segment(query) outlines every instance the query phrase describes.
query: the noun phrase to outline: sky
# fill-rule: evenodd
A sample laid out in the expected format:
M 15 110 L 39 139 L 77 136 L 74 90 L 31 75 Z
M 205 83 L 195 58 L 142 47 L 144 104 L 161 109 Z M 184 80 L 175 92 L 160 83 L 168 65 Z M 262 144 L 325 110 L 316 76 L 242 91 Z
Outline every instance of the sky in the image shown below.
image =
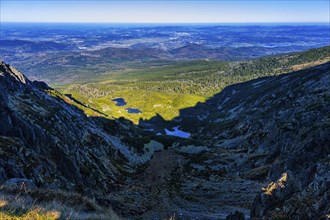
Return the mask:
M 128 1 L 86 0 L 36 0 L 0 0 L 0 16 L 1 22 L 81 22 L 114 23 L 259 23 L 268 22 L 272 23 L 289 22 L 329 22 L 330 16 L 330 5 L 329 0 L 257 0 L 253 1 L 247 0 L 225 0 L 201 1 L 197 0 L 193 1 L 189 0 L 173 1 L 152 0 L 146 1 L 132 0 Z

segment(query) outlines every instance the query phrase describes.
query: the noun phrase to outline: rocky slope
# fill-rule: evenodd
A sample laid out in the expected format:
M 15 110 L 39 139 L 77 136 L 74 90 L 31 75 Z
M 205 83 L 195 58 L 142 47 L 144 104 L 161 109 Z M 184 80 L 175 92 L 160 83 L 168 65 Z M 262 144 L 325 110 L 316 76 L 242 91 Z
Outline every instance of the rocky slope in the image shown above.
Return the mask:
M 0 162 L 1 166 L 0 177 L 1 182 L 13 177 L 28 178 L 33 180 L 38 185 L 46 185 L 50 187 L 64 187 L 69 189 L 84 188 L 83 186 L 88 186 L 100 191 L 105 190 L 109 183 L 117 178 L 117 170 L 111 161 L 116 157 L 116 150 L 113 146 L 111 137 L 101 127 L 96 121 L 88 118 L 79 110 L 58 98 L 48 95 L 47 91 L 53 91 L 46 84 L 35 82 L 31 82 L 23 75 L 11 66 L 1 63 L 0 68 L 1 77 L 0 84 L 1 90 L 0 94 L 1 122 L 0 133 L 1 157 Z M 89 172 L 89 168 L 93 168 L 93 172 Z
M 120 180 L 122 172 L 133 172 L 150 158 L 153 152 L 151 148 L 149 154 L 143 154 L 134 146 L 125 143 L 120 139 L 133 137 L 137 138 L 145 134 L 141 129 L 136 129 L 128 122 L 124 125 L 117 121 L 104 120 L 100 117 L 88 117 L 80 110 L 67 102 L 72 103 L 72 101 L 41 82 L 32 82 L 10 65 L 0 62 L 0 119 L 1 123 L 0 130 L 0 144 L 1 148 L 0 169 L 0 183 L 15 177 L 26 178 L 33 180 L 37 186 L 58 187 L 83 191 L 93 189 L 93 193 L 98 192 L 102 194 L 110 189 L 113 183 Z
M 191 133 L 191 137 L 208 145 L 204 153 L 198 154 L 185 169 L 184 175 L 179 178 L 181 193 L 195 200 L 205 198 L 205 193 L 209 193 L 216 198 L 217 206 L 229 205 L 252 208 L 251 217 L 267 219 L 316 219 L 323 218 L 330 213 L 330 177 L 329 173 L 330 163 L 330 91 L 330 62 L 322 65 L 279 76 L 262 78 L 227 87 L 224 91 L 211 98 L 205 103 L 201 103 L 195 107 L 182 110 L 179 117 L 170 122 L 163 121 L 159 118 L 155 118 L 148 123 L 160 131 L 164 126 L 168 128 L 178 126 L 184 131 Z M 200 190 L 191 188 L 199 181 L 199 187 L 206 188 L 202 195 Z M 263 189 L 254 200 L 253 190 L 260 190 L 263 185 Z M 149 126 L 145 121 L 144 126 Z
M 255 218 L 268 219 L 326 219 L 330 212 L 330 123 L 330 92 L 330 63 L 283 75 L 263 78 L 231 86 L 207 101 L 192 108 L 182 110 L 179 117 L 170 122 L 158 118 L 142 123 L 138 127 L 123 119 L 117 120 L 110 120 L 100 117 L 87 117 L 77 108 L 72 105 L 74 101 L 63 96 L 43 83 L 30 81 L 13 67 L 0 62 L 0 184 L 13 182 L 13 178 L 21 178 L 39 188 L 71 190 L 93 198 L 103 207 L 110 206 L 123 217 L 151 219 L 161 219 L 175 215 L 179 219 L 225 219 L 228 214 L 238 211 L 227 219 Z M 176 126 L 192 135 L 187 139 L 156 134 L 142 129 L 151 127 L 159 131 Z

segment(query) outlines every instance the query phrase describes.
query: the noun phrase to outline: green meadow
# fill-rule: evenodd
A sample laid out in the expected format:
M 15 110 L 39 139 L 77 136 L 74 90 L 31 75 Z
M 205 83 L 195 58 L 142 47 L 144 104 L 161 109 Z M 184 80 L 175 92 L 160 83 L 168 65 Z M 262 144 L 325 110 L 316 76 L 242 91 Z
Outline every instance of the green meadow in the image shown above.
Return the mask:
M 199 102 L 203 102 L 222 90 L 227 86 L 261 77 L 276 75 L 293 71 L 310 66 L 316 65 L 330 60 L 330 46 L 317 49 L 313 49 L 306 52 L 288 54 L 284 55 L 266 57 L 249 61 L 231 62 L 201 60 L 197 61 L 177 61 L 170 65 L 166 65 L 159 67 L 146 67 L 143 69 L 122 71 L 118 72 L 107 72 L 97 75 L 92 75 L 79 81 L 74 84 L 62 85 L 55 87 L 59 91 L 64 94 L 69 94 L 74 98 L 68 100 L 84 110 L 87 115 L 94 116 L 102 116 L 110 118 L 118 118 L 123 117 L 130 120 L 135 123 L 138 123 L 139 119 L 150 119 L 158 114 L 168 121 L 179 115 L 179 110 L 185 108 L 194 106 Z M 125 106 L 116 106 L 113 98 L 124 98 L 127 103 Z M 135 114 L 129 113 L 125 110 L 127 108 L 138 108 L 142 113 Z M 79 99 L 79 103 L 74 101 Z

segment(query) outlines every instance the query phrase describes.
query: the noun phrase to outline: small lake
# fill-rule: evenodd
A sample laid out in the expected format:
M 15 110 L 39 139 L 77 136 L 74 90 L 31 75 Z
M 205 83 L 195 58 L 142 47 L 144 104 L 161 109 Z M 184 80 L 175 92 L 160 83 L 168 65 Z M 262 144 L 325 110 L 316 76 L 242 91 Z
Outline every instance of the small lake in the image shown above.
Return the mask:
M 143 112 L 136 108 L 127 108 L 125 109 L 128 113 L 135 114 L 141 113 Z
M 117 98 L 110 100 L 116 102 L 116 106 L 124 106 L 128 103 L 122 98 Z
M 118 98 L 113 99 L 110 101 L 116 102 L 116 106 L 123 106 L 127 105 L 127 103 L 124 98 L 122 98 L 118 97 Z M 127 108 L 125 109 L 128 113 L 133 114 L 138 114 L 143 112 L 137 108 Z
M 171 131 L 167 129 L 165 129 L 166 135 L 179 137 L 184 138 L 188 138 L 190 137 L 190 133 L 186 132 L 183 131 L 178 129 L 180 127 L 176 126 L 178 127 L 173 127 L 173 130 L 175 131 Z

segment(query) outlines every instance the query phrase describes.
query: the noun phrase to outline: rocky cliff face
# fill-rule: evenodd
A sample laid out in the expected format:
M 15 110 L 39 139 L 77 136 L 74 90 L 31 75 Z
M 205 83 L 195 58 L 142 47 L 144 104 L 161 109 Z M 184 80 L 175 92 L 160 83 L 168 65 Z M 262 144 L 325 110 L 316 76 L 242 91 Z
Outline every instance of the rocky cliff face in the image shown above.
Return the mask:
M 30 81 L 13 67 L 0 62 L 0 185 L 11 178 L 25 178 L 31 180 L 37 187 L 58 188 L 76 191 L 96 199 L 102 205 L 110 205 L 123 216 L 145 218 L 149 219 L 160 218 L 175 214 L 177 218 L 186 218 L 225 219 L 228 214 L 233 213 L 227 219 L 250 217 L 257 219 L 326 219 L 330 212 L 330 111 L 329 107 L 330 95 L 330 63 L 288 74 L 258 79 L 229 87 L 206 102 L 189 109 L 182 110 L 180 116 L 171 122 L 156 119 L 140 124 L 158 129 L 171 128 L 176 126 L 192 135 L 189 139 L 160 135 L 145 131 L 124 120 L 112 121 L 99 117 L 88 117 L 71 104 L 72 100 L 66 98 L 43 83 Z

